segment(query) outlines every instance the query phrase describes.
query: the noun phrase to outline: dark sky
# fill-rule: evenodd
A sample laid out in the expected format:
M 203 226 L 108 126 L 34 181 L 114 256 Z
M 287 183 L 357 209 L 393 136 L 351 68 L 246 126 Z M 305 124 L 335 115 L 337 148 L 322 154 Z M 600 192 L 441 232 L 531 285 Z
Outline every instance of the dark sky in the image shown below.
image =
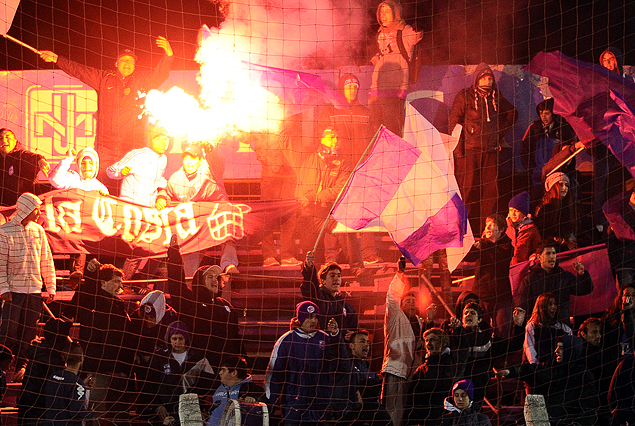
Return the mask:
M 485 61 L 494 64 L 525 64 L 536 53 L 542 50 L 561 50 L 565 54 L 582 60 L 596 62 L 600 53 L 609 44 L 625 51 L 625 63 L 635 64 L 635 35 L 626 29 L 635 27 L 635 8 L 622 1 L 563 0 L 559 1 L 483 0 L 444 0 L 420 1 L 404 0 L 404 14 L 407 21 L 424 31 L 424 60 L 431 64 L 473 64 Z M 196 34 L 202 24 L 217 25 L 222 18 L 216 6 L 207 0 L 22 0 L 9 34 L 39 49 L 51 50 L 86 64 L 106 69 L 112 68 L 117 52 L 126 47 L 134 48 L 142 65 L 154 65 L 163 53 L 152 44 L 157 35 L 165 35 L 170 39 L 178 60 L 173 69 L 198 69 L 193 59 L 196 49 Z M 9 41 L 0 40 L 0 49 L 3 54 L 0 69 L 9 70 L 48 68 L 34 53 Z M 357 65 L 363 64 L 374 54 L 372 36 L 375 28 L 369 28 L 369 38 Z M 378 1 L 368 2 L 368 14 L 373 17 Z

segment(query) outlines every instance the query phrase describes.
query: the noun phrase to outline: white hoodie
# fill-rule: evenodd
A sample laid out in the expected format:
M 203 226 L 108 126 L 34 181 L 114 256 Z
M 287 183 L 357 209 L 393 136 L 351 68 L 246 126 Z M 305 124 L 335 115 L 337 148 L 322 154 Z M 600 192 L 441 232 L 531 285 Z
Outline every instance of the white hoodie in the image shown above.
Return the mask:
M 49 294 L 55 294 L 56 286 L 55 272 L 52 254 L 43 227 L 32 221 L 25 226 L 21 222 L 37 207 L 41 205 L 40 199 L 32 193 L 24 193 L 19 198 L 16 205 L 16 213 L 14 218 L 0 227 L 0 294 L 11 292 L 27 294 L 41 293 L 42 284 L 45 284 Z

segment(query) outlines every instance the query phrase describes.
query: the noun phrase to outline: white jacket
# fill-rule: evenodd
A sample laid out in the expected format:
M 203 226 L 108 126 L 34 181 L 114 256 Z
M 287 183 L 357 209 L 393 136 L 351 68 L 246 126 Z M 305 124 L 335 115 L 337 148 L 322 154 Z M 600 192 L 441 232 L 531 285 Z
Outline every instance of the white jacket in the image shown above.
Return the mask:
M 25 226 L 20 222 L 42 203 L 34 194 L 24 193 L 19 198 L 16 207 L 16 214 L 14 218 L 0 227 L 0 294 L 11 292 L 27 294 L 41 293 L 42 284 L 45 284 L 49 294 L 55 294 L 56 286 L 56 279 L 53 258 L 43 227 L 34 222 L 30 222 Z
M 401 280 L 400 273 L 397 273 L 393 279 L 389 287 L 386 298 L 387 302 L 384 324 L 384 352 L 383 363 L 381 372 L 391 374 L 406 379 L 410 377 L 412 373 L 422 362 L 416 351 L 417 339 L 413 331 L 409 318 L 401 309 L 401 299 L 405 291 L 405 283 Z M 417 317 L 421 327 L 423 321 Z
M 158 189 L 167 187 L 167 180 L 163 177 L 167 164 L 167 157 L 156 153 L 148 147 L 136 149 L 129 152 L 120 160 L 116 163 L 108 167 L 107 174 L 111 179 L 123 179 L 120 192 L 120 198 L 138 204 L 151 208 L 155 207 Z M 130 167 L 131 171 L 127 176 L 121 176 L 121 170 L 126 167 Z
M 49 182 L 57 189 L 80 189 L 86 191 L 100 191 L 104 193 L 108 193 L 108 189 L 96 178 L 99 168 L 99 158 L 96 152 L 91 148 L 86 148 L 77 153 L 76 163 L 79 164 L 84 157 L 89 157 L 93 160 L 94 168 L 94 175 L 88 179 L 82 179 L 79 173 L 74 170 L 69 170 L 75 159 L 73 156 L 67 156 L 54 168 L 49 177 Z

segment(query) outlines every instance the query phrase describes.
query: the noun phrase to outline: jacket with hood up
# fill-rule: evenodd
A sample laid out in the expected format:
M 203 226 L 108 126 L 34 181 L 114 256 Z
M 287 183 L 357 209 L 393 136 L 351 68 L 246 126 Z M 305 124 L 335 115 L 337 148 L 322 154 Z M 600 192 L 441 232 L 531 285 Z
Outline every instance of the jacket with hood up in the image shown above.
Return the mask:
M 441 426 L 492 426 L 488 416 L 475 410 L 471 402 L 469 407 L 462 411 L 455 406 L 452 402 L 453 398 L 451 397 L 447 397 L 444 402 L 444 407 L 447 412 L 443 414 Z
M 377 19 L 380 24 L 377 37 L 379 52 L 372 59 L 374 66 L 371 87 L 371 95 L 381 97 L 404 97 L 408 87 L 409 75 L 409 62 L 412 58 L 414 46 L 421 40 L 422 34 L 417 32 L 402 19 L 402 8 L 399 2 L 392 0 L 385 0 L 380 3 L 377 9 Z M 387 26 L 382 26 L 379 14 L 380 9 L 383 5 L 387 5 L 393 10 L 393 22 Z M 399 47 L 398 34 L 401 30 L 401 40 L 408 57 L 407 61 Z
M 472 151 L 481 152 L 498 150 L 505 135 L 511 128 L 516 120 L 518 113 L 511 103 L 503 97 L 495 82 L 492 90 L 487 93 L 481 92 L 478 87 L 478 81 L 484 75 L 488 74 L 493 75 L 491 68 L 485 63 L 480 63 L 474 73 L 472 86 L 462 90 L 455 97 L 449 116 L 449 131 L 451 132 L 457 124 L 461 124 L 463 128 L 459 142 L 454 151 L 454 157 L 464 157 L 466 151 Z
M 35 222 L 30 221 L 25 227 L 21 222 L 37 208 L 42 204 L 38 197 L 30 193 L 23 193 L 17 201 L 15 217 L 8 222 L 0 226 L 0 294 L 11 292 L 27 294 L 41 293 L 41 288 L 44 283 L 49 294 L 55 295 L 56 290 L 56 279 L 52 253 L 43 227 Z
M 202 161 L 198 169 L 193 173 L 188 175 L 182 167 L 171 175 L 164 190 L 159 191 L 157 198 L 161 198 L 182 203 L 186 202 L 205 201 L 227 201 L 227 194 L 224 186 L 215 180 L 206 161 Z
M 81 174 L 77 171 L 69 169 L 73 162 L 73 156 L 70 155 L 63 159 L 51 173 L 49 177 L 49 181 L 56 189 L 69 189 L 74 188 L 86 191 L 99 191 L 107 194 L 108 190 L 97 178 L 99 167 L 99 156 L 94 149 L 87 147 L 78 152 L 76 158 L 76 163 L 79 171 L 81 163 L 84 158 L 88 157 L 92 160 L 94 169 L 92 176 L 86 179 L 82 178 Z

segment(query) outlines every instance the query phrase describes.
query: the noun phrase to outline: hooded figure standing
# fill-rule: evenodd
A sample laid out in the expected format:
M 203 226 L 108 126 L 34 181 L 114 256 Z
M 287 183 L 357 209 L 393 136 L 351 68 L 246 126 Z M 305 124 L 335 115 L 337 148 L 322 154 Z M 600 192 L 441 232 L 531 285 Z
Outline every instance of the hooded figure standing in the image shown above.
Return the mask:
M 54 188 L 59 189 L 70 189 L 74 188 L 86 191 L 98 191 L 101 193 L 108 194 L 108 190 L 97 178 L 99 171 L 99 156 L 93 148 L 88 147 L 81 150 L 76 154 L 74 149 L 69 149 L 66 157 L 54 168 L 49 177 L 49 181 Z M 86 253 L 80 253 L 72 256 L 73 262 L 73 268 L 69 278 L 69 287 L 74 290 L 82 279 L 86 260 Z M 70 170 L 71 166 L 75 161 L 78 171 Z
M 40 213 L 41 200 L 32 193 L 24 193 L 17 199 L 15 217 L 0 227 L 0 294 L 4 304 L 1 315 L 0 334 L 0 342 L 11 349 L 16 356 L 16 369 L 21 368 L 30 343 L 36 336 L 38 318 L 42 309 L 42 300 L 41 289 L 44 284 L 48 292 L 47 303 L 53 302 L 56 290 L 56 278 L 52 254 L 43 227 L 37 223 Z
M 380 25 L 377 37 L 379 51 L 371 60 L 374 66 L 371 87 L 371 96 L 369 103 L 374 124 L 383 124 L 391 131 L 399 136 L 403 135 L 403 129 L 405 106 L 405 95 L 408 88 L 409 74 L 409 63 L 412 58 L 414 47 L 422 38 L 422 32 L 417 32 L 402 19 L 402 8 L 400 2 L 393 0 L 387 0 L 380 3 L 377 10 L 377 19 Z
M 498 194 L 497 182 L 498 154 L 503 144 L 505 134 L 510 130 L 517 118 L 517 112 L 513 105 L 503 97 L 497 87 L 493 72 L 485 62 L 477 66 L 473 76 L 473 84 L 456 95 L 450 112 L 449 123 L 450 133 L 458 123 L 463 126 L 459 142 L 454 151 L 455 175 L 465 204 L 472 229 L 484 229 L 486 217 L 497 212 Z

